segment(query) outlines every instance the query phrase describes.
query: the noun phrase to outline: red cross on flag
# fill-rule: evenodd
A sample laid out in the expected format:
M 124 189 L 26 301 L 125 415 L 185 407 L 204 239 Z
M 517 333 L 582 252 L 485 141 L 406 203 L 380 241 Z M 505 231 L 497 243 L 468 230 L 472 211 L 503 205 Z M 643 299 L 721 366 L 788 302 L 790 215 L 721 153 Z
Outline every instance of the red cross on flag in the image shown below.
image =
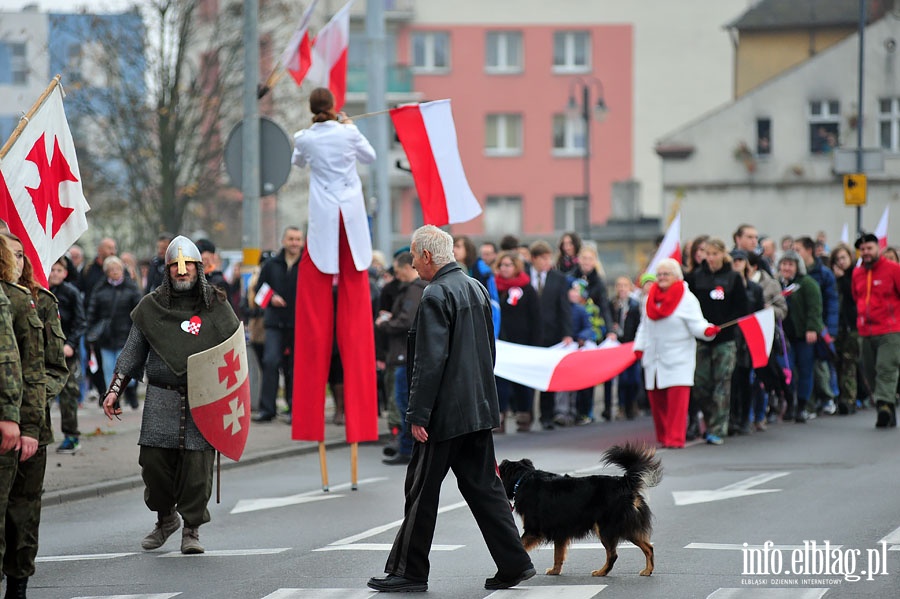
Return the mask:
M 74 144 L 63 106 L 63 92 L 57 77 L 29 114 L 24 128 L 7 142 L 0 154 L 0 216 L 11 232 L 21 239 L 25 252 L 33 265 L 36 281 L 47 287 L 46 275 L 53 263 L 69 249 L 87 229 L 86 213 L 90 208 L 84 196 Z
M 188 357 L 188 399 L 192 417 L 199 431 L 214 448 L 227 457 L 238 462 L 244 450 L 250 426 L 251 410 L 249 372 L 243 324 L 239 324 L 238 328 L 230 338 L 216 346 Z

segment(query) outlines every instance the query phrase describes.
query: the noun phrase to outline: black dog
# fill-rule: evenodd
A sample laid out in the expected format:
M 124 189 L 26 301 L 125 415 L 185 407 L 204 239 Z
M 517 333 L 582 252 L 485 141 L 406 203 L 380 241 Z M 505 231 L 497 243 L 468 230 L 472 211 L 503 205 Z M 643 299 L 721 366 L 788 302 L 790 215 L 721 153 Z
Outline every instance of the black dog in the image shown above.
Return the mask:
M 593 576 L 607 576 L 617 558 L 617 546 L 620 540 L 629 540 L 642 550 L 646 558 L 646 567 L 639 573 L 643 576 L 650 576 L 654 568 L 654 550 L 650 543 L 652 513 L 641 492 L 646 488 L 657 485 L 661 479 L 662 469 L 654 449 L 627 444 L 623 447 L 615 446 L 606 451 L 603 458 L 605 463 L 618 465 L 625 470 L 624 476 L 597 475 L 582 477 L 563 476 L 535 469 L 529 459 L 512 462 L 504 460 L 498 468 L 508 498 L 514 502 L 514 511 L 521 516 L 524 529 L 522 542 L 527 552 L 543 543 L 554 542 L 554 566 L 545 572 L 549 575 L 560 574 L 569 543 L 595 533 L 606 550 L 606 563 L 601 569 L 592 571 Z

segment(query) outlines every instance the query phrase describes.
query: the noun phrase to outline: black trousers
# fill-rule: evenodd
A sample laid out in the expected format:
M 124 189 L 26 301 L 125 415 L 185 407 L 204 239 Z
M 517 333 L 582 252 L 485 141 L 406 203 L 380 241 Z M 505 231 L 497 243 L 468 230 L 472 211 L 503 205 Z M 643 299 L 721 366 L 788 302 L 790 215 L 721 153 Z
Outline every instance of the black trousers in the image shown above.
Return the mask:
M 489 551 L 501 574 L 515 574 L 532 567 L 530 558 L 523 548 L 502 483 L 497 473 L 492 434 L 490 430 L 483 430 L 440 442 L 415 443 L 405 482 L 405 499 L 404 517 L 385 567 L 385 572 L 416 581 L 427 582 L 430 568 L 428 556 L 434 535 L 441 485 L 449 470 L 453 470 L 458 482 L 458 488 L 475 518 Z

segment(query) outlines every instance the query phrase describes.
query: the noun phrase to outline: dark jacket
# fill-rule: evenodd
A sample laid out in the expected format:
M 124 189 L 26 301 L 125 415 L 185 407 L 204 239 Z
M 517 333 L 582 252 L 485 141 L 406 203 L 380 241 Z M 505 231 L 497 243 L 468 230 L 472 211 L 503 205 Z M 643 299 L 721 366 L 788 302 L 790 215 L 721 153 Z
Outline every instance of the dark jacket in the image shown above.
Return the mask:
M 86 330 L 86 317 L 81 294 L 75 286 L 64 281 L 61 285 L 51 287 L 50 291 L 55 295 L 58 301 L 59 315 L 63 331 L 66 337 L 65 343 L 74 349 L 78 349 L 80 340 Z
M 255 294 L 264 283 L 268 283 L 275 293 L 281 296 L 286 302 L 286 307 L 274 307 L 270 301 L 264 312 L 264 325 L 268 328 L 287 328 L 291 329 L 294 327 L 297 279 L 299 264 L 302 259 L 302 255 L 289 270 L 285 257 L 285 252 L 283 248 L 278 254 L 264 263 L 257 281 L 257 287 L 253 290 Z
M 495 347 L 490 299 L 484 286 L 466 274 L 458 264 L 450 263 L 440 269 L 425 290 L 408 341 L 408 354 L 411 358 L 409 372 L 409 401 L 406 419 L 409 424 L 423 426 L 428 430 L 429 442 L 438 442 L 499 426 L 499 410 L 494 373 Z
M 611 326 L 612 316 L 610 303 L 605 282 L 596 269 L 580 276 L 587 282 L 587 289 L 589 297 L 599 310 L 602 321 L 601 326 L 603 326 L 607 332 L 611 331 Z M 599 343 L 603 339 L 598 339 Z
M 159 256 L 153 256 L 150 260 L 147 277 L 146 287 L 144 291 L 145 294 L 149 293 L 161 285 L 166 275 L 166 268 L 164 258 L 160 258 Z
M 90 303 L 90 298 L 94 288 L 98 285 L 101 280 L 105 280 L 106 277 L 103 271 L 102 264 L 95 261 L 86 266 L 83 270 L 79 281 L 81 290 L 83 294 L 83 302 L 86 310 Z M 128 276 L 126 268 L 126 277 Z
M 822 262 L 819 258 L 815 258 L 813 264 L 807 267 L 807 275 L 811 277 L 819 286 L 822 296 L 822 318 L 824 324 L 832 334 L 836 334 L 839 324 L 839 300 L 834 273 L 828 268 L 824 266 Z
M 838 291 L 839 301 L 839 330 L 857 332 L 857 308 L 852 293 L 852 281 L 854 266 L 852 266 L 842 276 L 836 279 L 836 286 Z
M 408 333 L 415 319 L 422 296 L 427 284 L 424 280 L 416 279 L 415 281 L 401 284 L 399 292 L 390 310 L 392 318 L 377 325 L 378 331 L 384 333 L 387 339 L 387 348 L 385 356 L 385 361 L 388 366 L 404 366 L 407 361 L 407 343 Z
M 132 324 L 131 313 L 143 297 L 134 282 L 126 276 L 120 285 L 114 286 L 105 278 L 95 286 L 91 294 L 91 298 L 87 313 L 87 336 L 97 335 L 96 346 L 105 349 L 119 349 L 125 346 Z
M 520 288 L 514 287 L 499 293 L 501 314 L 499 339 L 513 343 L 534 346 L 539 346 L 541 342 L 540 311 L 540 300 L 536 292 L 529 282 Z M 522 295 L 516 299 L 510 299 L 510 292 L 514 289 L 521 289 Z M 513 294 L 518 296 L 518 291 Z
M 806 331 L 821 332 L 824 326 L 822 319 L 822 296 L 817 283 L 807 275 L 798 274 L 792 281 L 783 282 L 784 288 L 789 287 L 791 283 L 797 283 L 797 289 L 787 297 L 788 309 L 788 316 L 783 323 L 785 335 L 790 341 L 804 341 Z
M 622 343 L 630 342 L 635 340 L 636 334 L 640 321 L 640 305 L 638 301 L 630 297 L 620 307 L 614 299 L 612 306 L 612 319 L 613 323 L 610 330 L 617 335 L 617 340 Z
M 572 327 L 571 304 L 568 298 L 569 279 L 559 271 L 551 269 L 547 272 L 543 289 L 540 294 L 541 316 L 541 346 L 547 347 L 557 344 L 565 337 L 572 337 Z
M 720 325 L 737 319 L 749 313 L 747 298 L 743 281 L 740 275 L 731 268 L 730 264 L 724 264 L 722 268 L 715 272 L 711 270 L 707 262 L 703 261 L 700 266 L 692 271 L 687 277 L 690 289 L 698 299 L 704 317 L 712 324 Z M 729 327 L 724 329 L 711 341 L 704 343 L 717 344 L 734 340 L 734 331 L 736 327 Z

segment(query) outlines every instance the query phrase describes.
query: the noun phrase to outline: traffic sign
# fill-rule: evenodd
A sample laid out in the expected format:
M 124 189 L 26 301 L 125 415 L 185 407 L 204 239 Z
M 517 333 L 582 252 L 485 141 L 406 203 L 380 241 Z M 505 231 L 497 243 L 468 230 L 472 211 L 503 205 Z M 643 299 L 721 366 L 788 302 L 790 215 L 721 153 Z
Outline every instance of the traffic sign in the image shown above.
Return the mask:
M 866 204 L 867 186 L 867 176 L 864 174 L 848 174 L 844 176 L 844 185 L 843 183 L 845 205 L 852 206 L 863 206 Z
M 277 123 L 266 117 L 260 117 L 260 196 L 272 195 L 279 190 L 287 180 L 290 173 L 293 145 L 289 136 Z M 234 126 L 228 137 L 224 154 L 226 170 L 234 187 L 241 188 L 242 182 L 242 130 L 243 120 Z

